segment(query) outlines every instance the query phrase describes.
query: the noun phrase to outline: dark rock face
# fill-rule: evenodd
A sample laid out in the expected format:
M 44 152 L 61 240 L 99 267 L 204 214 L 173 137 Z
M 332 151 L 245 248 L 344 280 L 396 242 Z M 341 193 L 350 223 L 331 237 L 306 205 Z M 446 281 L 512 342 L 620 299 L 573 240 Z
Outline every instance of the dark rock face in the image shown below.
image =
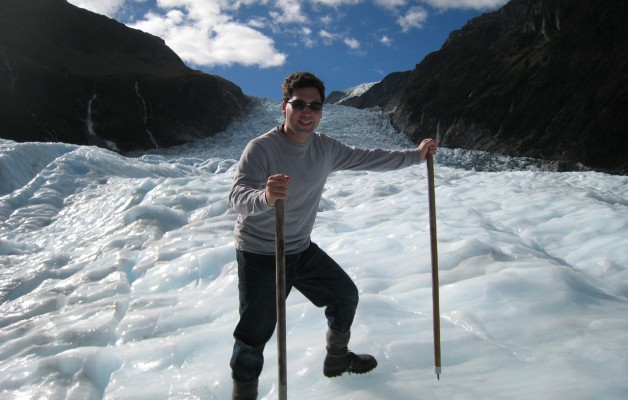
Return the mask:
M 393 125 L 417 140 L 437 133 L 443 146 L 483 150 L 511 155 L 576 162 L 598 169 L 624 174 L 628 172 L 628 112 L 628 23 L 628 3 L 609 0 L 592 1 L 580 0 L 513 0 L 500 10 L 474 19 L 459 31 L 454 31 L 440 51 L 431 54 L 415 68 L 392 116 Z
M 91 144 L 124 151 L 168 146 L 207 136 L 225 129 L 232 117 L 248 104 L 248 99 L 236 85 L 218 77 L 187 68 L 177 55 L 159 38 L 127 27 L 111 19 L 73 6 L 63 0 L 1 0 L 0 5 L 0 137 L 17 141 L 58 141 L 79 144 Z
M 361 95 L 352 97 L 342 100 L 346 95 L 346 93 L 337 91 L 330 93 L 325 100 L 326 103 L 330 103 L 354 107 L 360 109 L 375 107 L 384 107 L 391 103 L 396 98 L 406 85 L 411 74 L 411 71 L 390 73 L 381 81 L 375 84 L 369 89 Z
M 593 169 L 622 174 L 628 174 L 628 12 L 628 2 L 612 0 L 512 0 L 499 10 L 475 18 L 459 30 L 452 32 L 440 50 L 430 54 L 412 71 L 405 86 L 396 93 L 380 94 L 394 126 L 416 142 L 426 137 L 437 136 L 444 147 L 481 150 L 513 156 L 521 156 L 583 164 Z M 369 101 L 373 105 L 380 105 L 382 101 Z

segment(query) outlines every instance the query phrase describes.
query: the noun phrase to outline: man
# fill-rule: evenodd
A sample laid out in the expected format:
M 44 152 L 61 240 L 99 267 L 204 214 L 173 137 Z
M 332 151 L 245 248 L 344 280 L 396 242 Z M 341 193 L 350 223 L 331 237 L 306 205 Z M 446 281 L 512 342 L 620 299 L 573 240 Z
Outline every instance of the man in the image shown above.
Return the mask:
M 230 204 L 239 214 L 234 232 L 238 264 L 240 320 L 234 331 L 235 342 L 231 362 L 233 385 L 232 399 L 256 399 L 258 378 L 262 370 L 264 347 L 273 334 L 276 324 L 275 243 L 275 216 L 274 207 L 277 200 L 285 200 L 286 293 L 294 287 L 318 307 L 324 307 L 328 325 L 326 340 L 327 354 L 322 371 L 326 377 L 341 376 L 344 372 L 365 373 L 377 367 L 377 361 L 370 355 L 358 355 L 347 350 L 351 327 L 358 303 L 358 289 L 343 269 L 310 239 L 319 203 L 328 175 L 335 171 L 346 169 L 384 171 L 407 167 L 425 160 L 427 154 L 436 154 L 437 144 L 433 139 L 423 140 L 416 150 L 401 151 L 367 150 L 349 147 L 315 130 L 321 119 L 325 88 L 322 81 L 312 74 L 305 72 L 288 75 L 282 86 L 283 93 L 282 110 L 285 119 L 284 123 L 250 142 L 243 152 L 236 171 L 233 186 L 229 196 Z

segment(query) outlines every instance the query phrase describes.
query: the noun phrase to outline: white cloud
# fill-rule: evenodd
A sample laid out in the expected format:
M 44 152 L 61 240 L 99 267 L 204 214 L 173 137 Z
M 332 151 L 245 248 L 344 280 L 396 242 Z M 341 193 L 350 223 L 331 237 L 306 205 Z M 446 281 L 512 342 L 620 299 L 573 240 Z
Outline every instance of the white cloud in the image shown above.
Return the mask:
M 331 7 L 337 8 L 341 6 L 350 5 L 354 5 L 359 3 L 363 0 L 312 0 L 313 3 L 316 3 L 324 5 Z
M 224 22 L 231 19 L 225 11 L 228 7 L 229 3 L 227 0 L 214 0 L 210 1 L 202 0 L 156 0 L 158 7 L 163 10 L 185 10 L 185 13 L 188 17 L 190 22 L 194 22 L 197 24 L 206 26 Z
M 280 23 L 307 23 L 308 19 L 303 13 L 299 2 L 294 0 L 276 0 L 275 7 L 281 11 L 279 12 L 271 12 L 271 17 L 275 20 Z
M 157 10 L 150 11 L 129 26 L 158 36 L 185 61 L 198 66 L 207 66 L 240 64 L 248 66 L 271 67 L 284 65 L 287 56 L 275 49 L 274 40 L 258 30 L 266 26 L 263 19 L 252 19 L 245 23 L 234 22 L 231 13 L 241 7 L 256 3 L 268 4 L 269 0 L 156 0 Z M 145 3 L 147 0 L 69 0 L 73 5 L 112 17 L 123 10 L 125 3 Z M 275 3 L 289 22 L 302 22 L 304 18 L 297 3 L 285 0 L 276 0 Z
M 407 32 L 414 28 L 422 28 L 423 24 L 427 19 L 428 15 L 427 11 L 421 7 L 416 6 L 410 8 L 405 15 L 398 17 L 397 22 L 401 27 L 403 32 Z
M 374 3 L 384 8 L 389 9 L 395 9 L 403 6 L 406 5 L 407 1 L 405 0 L 374 0 Z
M 334 18 L 330 15 L 326 15 L 319 18 L 319 23 L 323 25 L 328 26 L 332 24 L 334 20 Z
M 259 29 L 264 28 L 267 26 L 267 22 L 265 19 L 261 18 L 252 18 L 254 19 L 250 19 L 246 24 L 252 28 L 255 28 Z
M 183 60 L 198 66 L 210 67 L 219 65 L 228 66 L 234 64 L 249 66 L 258 66 L 262 68 L 281 66 L 286 62 L 287 55 L 276 50 L 273 39 L 256 29 L 264 22 L 260 20 L 250 20 L 247 24 L 234 22 L 227 12 L 241 6 L 244 2 L 230 2 L 226 0 L 157 0 L 158 7 L 167 11 L 164 15 L 150 12 L 131 26 L 163 38 L 168 46 L 174 50 Z
M 291 0 L 67 0 L 73 4 L 112 17 L 119 16 L 141 3 L 147 6 L 154 3 L 156 7 L 129 25 L 160 37 L 185 61 L 201 67 L 206 66 L 241 64 L 249 66 L 270 67 L 284 65 L 288 56 L 276 49 L 274 39 L 262 30 L 271 29 L 274 34 L 285 32 L 284 25 L 296 24 L 311 30 L 301 32 L 301 41 L 307 48 L 319 45 L 331 45 L 340 41 L 353 50 L 361 49 L 361 44 L 357 39 L 323 29 L 314 34 L 309 27 L 334 26 L 333 20 L 348 11 L 354 5 L 361 3 L 382 7 L 397 18 L 396 22 L 404 32 L 421 28 L 428 18 L 428 12 L 416 3 L 439 9 L 469 8 L 474 9 L 494 9 L 504 4 L 509 0 L 312 0 L 308 3 Z M 267 14 L 250 15 L 247 21 L 236 21 L 237 16 L 247 15 L 245 11 L 239 12 L 249 6 L 261 7 Z M 392 45 L 392 39 L 386 35 L 378 39 L 385 46 Z M 335 17 L 321 15 L 333 8 Z M 316 14 L 309 15 L 306 7 L 311 7 Z
M 319 30 L 319 35 L 323 40 L 325 45 L 330 45 L 335 41 L 341 37 L 337 34 L 332 33 L 326 30 L 321 30 L 320 32 Z
M 203 50 L 201 49 L 196 57 L 195 63 L 204 65 L 213 64 L 226 64 L 237 63 L 248 66 L 256 65 L 263 68 L 283 65 L 286 60 L 286 55 L 275 51 L 273 40 L 255 30 L 245 26 L 233 23 L 229 23 L 215 27 L 215 34 L 208 46 Z
M 357 40 L 353 38 L 347 38 L 343 39 L 343 41 L 346 46 L 353 50 L 356 50 L 360 48 L 360 42 Z
M 392 40 L 389 36 L 385 35 L 379 39 L 380 43 L 381 43 L 386 46 L 391 46 L 393 41 Z
M 185 18 L 184 14 L 178 10 L 173 10 L 164 15 L 162 15 L 150 12 L 145 15 L 143 20 L 131 25 L 133 28 L 141 30 L 163 38 L 170 34 L 171 31 L 176 29 L 177 26 L 182 23 Z
M 112 17 L 121 9 L 125 2 L 125 0 L 68 0 L 68 2 L 78 7 L 89 10 L 96 13 Z
M 341 42 L 345 45 L 351 50 L 355 51 L 360 50 L 361 44 L 356 38 L 347 37 L 342 34 L 334 33 L 324 29 L 318 31 L 318 35 L 322 40 L 323 45 L 330 46 L 337 42 Z
M 315 41 L 312 37 L 312 31 L 313 30 L 308 27 L 305 27 L 301 28 L 301 39 L 306 48 L 312 48 L 316 46 L 316 42 Z
M 472 9 L 479 10 L 496 9 L 501 6 L 507 3 L 510 0 L 423 0 L 421 1 L 432 6 L 436 8 L 443 9 Z

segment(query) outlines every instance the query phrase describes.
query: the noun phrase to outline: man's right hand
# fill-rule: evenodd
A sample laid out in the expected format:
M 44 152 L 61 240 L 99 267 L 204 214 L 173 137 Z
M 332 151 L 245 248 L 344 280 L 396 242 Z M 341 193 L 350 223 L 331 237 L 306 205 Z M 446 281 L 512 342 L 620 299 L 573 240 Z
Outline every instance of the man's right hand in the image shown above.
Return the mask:
M 269 206 L 274 207 L 277 200 L 287 199 L 288 195 L 288 183 L 292 177 L 282 174 L 277 174 L 268 177 L 265 192 L 266 201 Z

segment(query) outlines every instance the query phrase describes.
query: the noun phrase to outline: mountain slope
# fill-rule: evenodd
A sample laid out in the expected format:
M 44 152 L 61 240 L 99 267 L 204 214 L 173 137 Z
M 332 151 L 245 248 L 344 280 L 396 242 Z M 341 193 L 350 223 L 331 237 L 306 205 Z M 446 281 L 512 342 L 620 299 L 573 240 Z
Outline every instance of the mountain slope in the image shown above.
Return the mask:
M 114 20 L 76 7 L 63 0 L 1 0 L 0 6 L 0 137 L 17 141 L 58 141 L 80 144 L 93 144 L 123 151 L 137 149 L 168 146 L 224 130 L 229 120 L 247 104 L 247 99 L 236 85 L 221 78 L 192 70 L 159 38 L 128 27 Z
M 391 120 L 395 127 L 416 142 L 428 136 L 438 136 L 442 146 L 489 151 L 514 156 L 523 156 L 583 164 L 594 169 L 623 174 L 628 173 L 628 114 L 625 110 L 628 99 L 628 8 L 628 2 L 612 0 L 512 0 L 500 9 L 473 19 L 459 30 L 452 32 L 440 50 L 430 54 L 412 70 L 405 85 L 377 94 L 377 100 L 363 101 L 374 93 L 367 92 L 350 104 L 359 107 L 381 106 L 391 111 Z

